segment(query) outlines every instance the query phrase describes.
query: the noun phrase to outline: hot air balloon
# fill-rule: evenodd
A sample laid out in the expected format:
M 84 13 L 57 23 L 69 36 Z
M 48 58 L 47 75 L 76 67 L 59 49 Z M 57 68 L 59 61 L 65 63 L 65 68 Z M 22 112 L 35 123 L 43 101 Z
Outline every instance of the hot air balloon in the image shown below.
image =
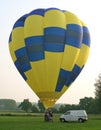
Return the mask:
M 22 76 L 25 81 L 27 82 L 30 87 L 40 99 L 45 107 L 46 108 L 48 108 L 55 104 L 55 103 L 62 95 L 74 81 L 80 73 L 84 66 L 87 60 L 90 48 L 90 36 L 89 31 L 85 24 L 74 14 L 68 11 L 55 8 L 50 8 L 46 9 L 37 9 L 27 14 L 26 14 L 17 20 L 14 25 L 9 38 L 9 48 L 11 56 L 16 67 Z

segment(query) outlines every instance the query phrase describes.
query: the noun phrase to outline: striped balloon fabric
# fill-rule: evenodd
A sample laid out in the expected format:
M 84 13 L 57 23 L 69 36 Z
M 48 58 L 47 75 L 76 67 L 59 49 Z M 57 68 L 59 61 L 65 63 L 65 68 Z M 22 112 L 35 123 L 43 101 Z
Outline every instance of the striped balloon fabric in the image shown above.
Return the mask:
M 16 67 L 24 79 L 28 84 L 32 90 L 33 90 L 43 103 L 46 109 L 52 106 L 61 96 L 68 88 L 74 81 L 80 73 L 84 66 L 87 60 L 90 48 L 90 38 L 89 31 L 85 24 L 74 14 L 68 11 L 62 10 L 55 8 L 50 8 L 46 9 L 37 9 L 23 16 L 16 21 L 13 27 L 9 40 L 9 45 L 10 53 Z

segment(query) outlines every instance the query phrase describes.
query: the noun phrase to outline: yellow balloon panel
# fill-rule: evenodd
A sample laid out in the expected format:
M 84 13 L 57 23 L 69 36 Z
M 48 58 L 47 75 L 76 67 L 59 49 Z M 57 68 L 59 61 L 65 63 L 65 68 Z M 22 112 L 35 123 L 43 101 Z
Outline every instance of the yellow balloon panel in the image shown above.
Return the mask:
M 60 27 L 65 29 L 66 28 L 65 17 L 64 13 L 60 12 L 62 11 L 56 10 L 50 10 L 45 13 L 44 21 L 44 25 L 45 29 L 47 27 Z
M 52 90 L 54 93 L 54 86 L 56 86 L 57 80 L 59 73 L 61 62 L 63 53 L 56 53 L 46 52 L 45 55 L 46 56 L 45 59 L 45 65 L 47 78 L 47 82 L 48 86 L 44 89 L 49 91 L 51 92 Z
M 12 43 L 15 51 L 20 48 L 21 48 L 25 46 L 24 37 L 24 31 L 23 27 L 17 27 L 19 28 L 15 28 L 12 32 L 12 42 L 14 43 Z
M 42 91 L 43 90 L 44 91 L 46 84 L 45 80 L 46 81 L 45 69 L 44 66 L 44 60 L 42 60 L 38 62 L 33 62 L 35 63 L 31 62 L 31 68 L 32 68 L 34 69 L 29 69 L 31 70 L 25 72 L 25 74 L 27 78 L 26 82 L 29 84 L 30 84 L 31 88 L 36 92 Z
M 81 67 L 86 63 L 90 49 L 89 47 L 84 44 L 82 44 L 78 58 L 76 62 L 77 65 Z
M 66 45 L 64 50 L 64 54 L 62 60 L 61 68 L 65 69 L 66 70 L 72 71 L 72 70 L 74 66 L 74 64 L 75 64 L 79 54 L 80 50 L 80 49 L 70 46 Z
M 12 59 L 15 63 L 16 60 L 16 57 L 14 52 L 13 43 L 11 41 L 9 44 L 9 48 L 10 54 L 12 58 Z
M 43 35 L 43 17 L 38 15 L 32 15 L 28 17 L 25 22 L 24 29 L 24 37 L 27 38 L 25 37 L 36 36 Z M 33 25 L 33 23 L 34 23 L 34 24 Z
M 81 26 L 82 26 L 81 22 L 78 17 L 74 14 L 68 11 L 66 11 L 64 12 L 66 24 L 77 24 Z

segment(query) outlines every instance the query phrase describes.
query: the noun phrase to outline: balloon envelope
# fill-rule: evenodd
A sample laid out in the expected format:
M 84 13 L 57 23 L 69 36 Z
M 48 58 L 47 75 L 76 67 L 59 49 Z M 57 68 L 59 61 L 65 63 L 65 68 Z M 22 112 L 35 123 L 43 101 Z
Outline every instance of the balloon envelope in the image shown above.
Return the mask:
M 48 108 L 52 106 L 61 96 L 75 80 L 81 71 L 85 64 L 88 57 L 89 52 L 90 48 L 90 38 L 88 29 L 84 23 L 74 14 L 68 11 L 62 10 L 55 8 L 49 8 L 47 9 L 37 9 L 23 16 L 16 21 L 13 27 L 9 40 L 9 45 L 10 53 L 16 67 L 26 82 L 28 83 L 32 90 L 33 90 L 43 103 L 46 108 Z

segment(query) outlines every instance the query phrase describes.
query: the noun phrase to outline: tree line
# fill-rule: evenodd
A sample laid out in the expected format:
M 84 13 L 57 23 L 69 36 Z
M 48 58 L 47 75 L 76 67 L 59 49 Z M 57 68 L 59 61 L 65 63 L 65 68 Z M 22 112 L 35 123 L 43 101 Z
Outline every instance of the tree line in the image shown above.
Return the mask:
M 87 113 L 94 114 L 98 114 L 100 113 L 101 115 L 101 74 L 99 74 L 98 78 L 95 83 L 94 86 L 95 84 L 95 98 L 89 97 L 85 97 L 81 99 L 80 98 L 79 104 L 61 104 L 55 105 L 51 108 L 54 113 L 63 113 L 69 110 L 71 110 L 75 109 L 75 110 L 79 109 L 83 109 L 87 111 Z M 0 110 L 22 110 L 26 112 L 41 113 L 42 113 L 46 110 L 45 109 L 41 101 L 39 99 L 38 103 L 35 104 L 34 102 L 34 104 L 29 101 L 29 99 L 24 99 L 18 106 L 15 100 L 11 99 L 0 99 Z M 58 106 L 60 107 L 57 107 Z
M 58 104 L 54 105 L 51 109 L 52 109 L 53 113 L 64 113 L 69 110 L 75 110 L 73 109 L 78 110 L 83 109 L 87 111 L 87 113 L 92 114 L 97 114 L 101 113 L 101 110 L 100 110 L 98 105 L 96 99 L 95 99 L 91 97 L 85 97 L 81 99 L 80 98 L 79 104 Z M 22 110 L 26 112 L 39 113 L 44 113 L 45 111 L 45 109 L 41 101 L 39 100 L 37 104 L 36 102 L 36 104 L 29 101 L 29 99 L 24 99 L 18 106 L 16 102 L 16 101 L 9 99 L 0 99 L 0 110 L 16 110 L 14 111 Z
M 91 97 L 85 97 L 81 99 L 80 100 L 79 104 L 59 104 L 57 106 L 55 104 L 52 108 L 51 108 L 54 114 L 55 113 L 64 113 L 69 110 L 76 110 L 80 109 L 78 110 L 82 109 L 81 110 L 83 109 L 87 111 L 87 113 L 92 114 L 96 114 L 101 113 L 101 110 L 100 110 L 98 105 L 96 101 L 97 100 Z M 27 112 L 33 112 L 42 113 L 46 110 L 45 109 L 43 105 L 40 100 L 38 101 L 37 105 L 32 105 L 31 102 L 29 102 L 28 98 L 26 101 L 26 99 L 18 106 L 22 109 Z M 58 106 L 59 105 L 59 107 L 56 107 Z

